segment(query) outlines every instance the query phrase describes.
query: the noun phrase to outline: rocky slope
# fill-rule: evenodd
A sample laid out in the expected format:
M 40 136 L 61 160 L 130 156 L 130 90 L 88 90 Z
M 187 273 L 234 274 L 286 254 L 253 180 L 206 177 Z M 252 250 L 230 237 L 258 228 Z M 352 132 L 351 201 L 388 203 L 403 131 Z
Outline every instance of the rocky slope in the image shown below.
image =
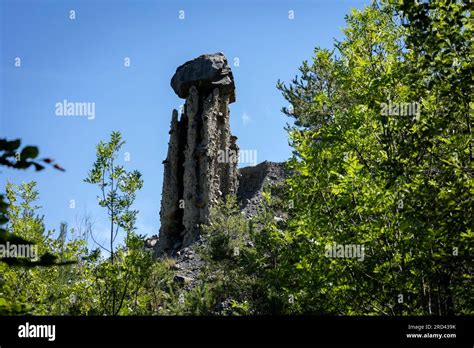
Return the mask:
M 237 194 L 242 210 L 247 218 L 251 218 L 257 214 L 257 210 L 261 203 L 264 184 L 273 185 L 282 181 L 285 177 L 284 168 L 284 163 L 265 161 L 255 166 L 251 166 L 239 169 L 239 185 Z
M 284 163 L 265 161 L 255 166 L 252 166 L 239 169 L 239 187 L 237 195 L 242 211 L 248 219 L 256 215 L 261 204 L 262 200 L 262 193 L 265 185 L 273 185 L 280 182 L 285 178 Z M 178 250 L 171 255 L 176 261 L 174 268 L 176 272 L 175 281 L 181 284 L 187 289 L 192 288 L 196 283 L 199 271 L 203 264 L 197 249 L 205 243 L 201 238 L 191 245 Z M 153 249 L 158 239 L 156 235 L 147 240 L 147 247 Z

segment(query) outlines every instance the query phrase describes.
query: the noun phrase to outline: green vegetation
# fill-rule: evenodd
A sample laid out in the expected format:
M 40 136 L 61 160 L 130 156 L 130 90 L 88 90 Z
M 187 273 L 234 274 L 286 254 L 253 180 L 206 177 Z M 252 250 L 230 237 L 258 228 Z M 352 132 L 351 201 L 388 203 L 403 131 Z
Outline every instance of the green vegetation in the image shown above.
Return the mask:
M 69 313 L 83 313 L 88 305 L 88 283 L 91 266 L 87 260 L 88 254 L 84 240 L 78 235 L 67 238 L 67 227 L 63 224 L 58 238 L 53 238 L 54 231 L 45 231 L 43 217 L 37 215 L 37 211 L 40 207 L 36 205 L 38 194 L 35 181 L 17 186 L 9 182 L 6 187 L 8 202 L 8 208 L 7 213 L 9 221 L 8 229 L 10 233 L 34 244 L 37 255 L 53 255 L 60 263 L 67 260 L 74 260 L 68 265 L 56 266 L 52 264 L 47 267 L 33 267 L 27 264 L 22 264 L 10 266 L 4 262 L 0 262 L 0 273 L 2 277 L 1 297 L 2 313 L 9 314 L 31 313 L 41 315 L 58 315 L 64 313 L 67 307 Z M 72 235 L 76 234 L 74 230 L 70 230 Z
M 39 195 L 34 182 L 19 184 L 8 183 L 6 188 L 8 204 L 1 198 L 0 242 L 17 239 L 38 247 L 41 262 L 28 264 L 2 258 L 0 265 L 0 314 L 22 313 L 72 315 L 182 315 L 323 314 L 346 315 L 445 315 L 474 313 L 472 278 L 474 184 L 471 122 L 472 26 L 467 2 L 435 0 L 428 3 L 394 1 L 376 2 L 361 11 L 354 10 L 346 19 L 345 37 L 331 50 L 316 48 L 311 62 L 302 63 L 299 76 L 289 83 L 278 82 L 277 87 L 291 106 L 282 110 L 294 123 L 286 128 L 294 154 L 287 164 L 289 176 L 281 186 L 266 187 L 258 216 L 250 220 L 242 216 L 236 197 L 229 197 L 212 208 L 210 224 L 203 227 L 203 242 L 197 250 L 203 264 L 192 286 L 176 281 L 175 259 L 154 260 L 134 226 L 138 211 L 132 209 L 136 193 L 144 184 L 138 171 L 127 172 L 116 160 L 123 143 L 119 132 L 112 133 L 110 140 L 97 145 L 97 158 L 86 181 L 99 187 L 98 204 L 106 210 L 110 224 L 110 244 L 93 251 L 87 250 L 87 235 L 61 225 L 59 238 L 52 238 L 54 231 L 46 232 L 43 219 L 37 212 Z M 21 143 L 2 140 L 0 164 L 20 168 L 43 166 L 31 160 L 37 157 L 37 148 L 23 148 L 20 162 L 11 161 Z M 121 229 L 125 234 L 124 245 L 116 245 L 115 239 Z
M 279 87 L 294 109 L 284 111 L 297 121 L 288 131 L 296 154 L 288 164 L 294 174 L 288 181 L 289 199 L 295 202 L 285 233 L 289 242 L 295 245 L 286 258 L 297 257 L 297 262 L 281 265 L 290 269 L 281 280 L 286 282 L 289 291 L 305 311 L 348 314 L 435 314 L 472 313 L 472 265 L 469 254 L 473 251 L 472 236 L 473 217 L 472 144 L 469 115 L 470 85 L 470 57 L 472 26 L 468 19 L 467 4 L 436 1 L 429 4 L 393 6 L 373 5 L 361 12 L 355 11 L 347 18 L 346 39 L 336 44 L 336 52 L 316 49 L 313 64 L 304 63 L 301 69 L 302 77 L 288 86 L 279 83 Z M 365 246 L 366 256 L 364 261 L 323 257 L 326 246 L 333 243 L 345 245 L 360 244 Z M 391 115 L 383 115 L 383 103 L 419 103 L 419 114 L 401 115 L 393 110 Z M 396 9 L 401 15 L 393 15 Z

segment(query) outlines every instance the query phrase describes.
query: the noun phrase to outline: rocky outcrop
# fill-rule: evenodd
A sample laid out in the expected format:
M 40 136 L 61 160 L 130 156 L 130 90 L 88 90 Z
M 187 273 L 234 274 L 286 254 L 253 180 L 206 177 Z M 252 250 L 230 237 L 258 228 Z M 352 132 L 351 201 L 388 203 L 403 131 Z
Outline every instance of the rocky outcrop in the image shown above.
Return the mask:
M 232 73 L 225 57 L 221 52 L 201 56 L 180 66 L 171 80 L 171 86 L 179 97 L 186 98 L 183 112 L 178 120 L 178 112 L 173 110 L 171 124 L 168 154 L 164 164 L 163 190 L 160 215 L 161 221 L 160 237 L 156 245 L 156 255 L 174 252 L 193 243 L 199 236 L 199 225 L 208 222 L 210 206 L 220 198 L 230 194 L 237 194 L 238 185 L 237 162 L 219 160 L 228 157 L 219 155 L 233 150 L 238 154 L 237 138 L 231 135 L 229 117 L 229 104 L 235 101 L 235 87 Z
M 239 183 L 237 197 L 241 207 L 242 211 L 247 218 L 250 218 L 256 215 L 263 199 L 262 194 L 265 185 L 274 185 L 283 181 L 286 175 L 284 163 L 265 161 L 255 166 L 251 166 L 239 169 Z
M 233 75 L 225 56 L 220 52 L 215 54 L 206 54 L 187 62 L 179 67 L 176 72 L 171 81 L 171 85 L 176 94 L 181 98 L 188 98 L 190 87 L 194 86 L 204 95 L 208 95 L 216 88 L 220 89 L 221 95 L 228 95 L 230 104 L 235 101 L 235 88 Z
M 250 219 L 255 216 L 262 206 L 262 193 L 266 185 L 272 186 L 280 183 L 284 180 L 286 175 L 284 163 L 280 163 L 265 161 L 255 166 L 252 166 L 239 169 L 239 182 L 237 196 L 243 214 Z M 205 263 L 200 254 L 200 248 L 206 248 L 206 238 L 201 238 L 195 243 L 174 252 L 173 255 L 175 262 L 173 266 L 175 273 L 174 281 L 187 291 L 199 285 L 199 275 Z M 218 315 L 231 313 L 231 299 L 227 298 L 219 302 L 216 306 L 214 314 Z M 161 238 L 154 236 L 146 241 L 146 247 L 151 250 Z M 275 220 L 280 219 L 278 212 L 275 212 Z M 259 229 L 260 225 L 256 223 L 253 228 Z

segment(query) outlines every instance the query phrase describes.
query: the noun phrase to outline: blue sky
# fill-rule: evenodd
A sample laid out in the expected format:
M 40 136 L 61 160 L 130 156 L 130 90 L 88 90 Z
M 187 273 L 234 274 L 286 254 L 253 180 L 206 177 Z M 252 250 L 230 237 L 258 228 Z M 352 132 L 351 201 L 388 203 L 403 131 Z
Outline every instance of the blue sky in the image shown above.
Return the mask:
M 137 169 L 143 174 L 144 186 L 137 196 L 135 207 L 140 211 L 137 224 L 139 234 L 158 234 L 163 169 L 162 162 L 166 156 L 171 111 L 183 103 L 170 88 L 170 79 L 179 65 L 204 53 L 224 52 L 234 72 L 237 100 L 231 106 L 231 127 L 241 149 L 257 151 L 258 160 L 284 161 L 291 155 L 284 126 L 289 121 L 279 110 L 287 104 L 275 86 L 277 80 L 288 81 L 296 75 L 303 60 L 310 59 L 315 47 L 331 48 L 335 39 L 341 39 L 345 15 L 354 7 L 361 9 L 368 1 L 320 0 L 259 0 L 119 1 L 92 0 L 86 1 L 46 0 L 42 1 L 0 0 L 0 137 L 21 138 L 24 145 L 38 145 L 41 156 L 52 157 L 67 170 L 63 173 L 49 168 L 41 172 L 1 170 L 0 190 L 4 191 L 7 178 L 16 183 L 34 180 L 38 183 L 41 209 L 47 228 L 57 230 L 60 222 L 65 220 L 71 228 L 87 213 L 94 221 L 94 232 L 103 243 L 108 239 L 106 214 L 96 203 L 97 187 L 83 182 L 95 158 L 95 145 L 101 140 L 107 140 L 112 130 L 119 130 L 127 142 L 122 151 L 130 153 L 130 161 L 125 163 L 127 169 Z M 95 119 L 89 120 L 85 117 L 59 117 L 55 115 L 55 103 L 64 101 L 96 103 Z M 125 57 L 130 58 L 130 67 L 123 66 Z M 15 67 L 16 57 L 21 58 L 21 67 Z M 70 19 L 70 10 L 75 10 L 75 20 Z M 75 209 L 70 208 L 70 200 L 75 200 Z M 239 66 L 233 66 L 235 57 L 239 59 Z M 179 19 L 180 11 L 184 11 L 185 19 Z M 289 11 L 294 11 L 294 19 L 289 19 Z

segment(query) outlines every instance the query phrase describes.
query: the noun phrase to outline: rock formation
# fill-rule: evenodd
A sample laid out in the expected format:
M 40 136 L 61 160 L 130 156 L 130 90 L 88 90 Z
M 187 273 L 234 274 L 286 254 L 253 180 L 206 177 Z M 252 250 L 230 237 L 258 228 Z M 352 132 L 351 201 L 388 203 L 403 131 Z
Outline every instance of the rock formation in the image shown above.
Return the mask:
M 284 163 L 280 163 L 265 161 L 255 166 L 239 168 L 239 182 L 237 196 L 241 208 L 241 212 L 249 219 L 253 218 L 262 207 L 263 198 L 262 193 L 267 185 L 272 186 L 278 185 L 285 179 L 286 175 L 285 167 Z M 173 254 L 175 261 L 173 269 L 176 273 L 174 280 L 177 283 L 182 285 L 184 289 L 189 290 L 193 288 L 199 284 L 199 275 L 205 263 L 200 254 L 199 248 L 206 247 L 206 239 L 201 239 L 191 245 L 182 248 Z M 229 299 L 224 299 L 217 304 L 215 311 L 217 315 L 228 314 L 231 312 L 231 304 Z M 146 241 L 147 250 L 153 249 L 160 238 L 153 236 Z M 284 213 L 279 214 L 276 212 L 274 219 L 277 221 L 284 217 Z M 261 227 L 257 222 L 253 227 L 257 230 Z
M 247 218 L 251 218 L 257 215 L 258 210 L 262 203 L 262 195 L 265 185 L 272 186 L 282 182 L 286 176 L 284 163 L 265 161 L 257 165 L 246 167 L 239 169 L 239 183 L 237 196 L 242 212 Z
M 238 183 L 237 161 L 232 161 L 233 156 L 221 156 L 232 151 L 238 154 L 237 138 L 231 135 L 229 120 L 229 104 L 235 101 L 235 87 L 232 73 L 225 56 L 221 53 L 203 55 L 178 67 L 171 81 L 172 88 L 179 97 L 186 99 L 182 114 L 178 118 L 178 111 L 173 109 L 168 152 L 164 165 L 163 191 L 160 214 L 161 222 L 160 236 L 155 248 L 157 255 L 174 252 L 193 243 L 199 236 L 199 225 L 208 222 L 210 206 L 221 197 L 237 193 Z M 231 160 L 222 161 L 222 158 Z

